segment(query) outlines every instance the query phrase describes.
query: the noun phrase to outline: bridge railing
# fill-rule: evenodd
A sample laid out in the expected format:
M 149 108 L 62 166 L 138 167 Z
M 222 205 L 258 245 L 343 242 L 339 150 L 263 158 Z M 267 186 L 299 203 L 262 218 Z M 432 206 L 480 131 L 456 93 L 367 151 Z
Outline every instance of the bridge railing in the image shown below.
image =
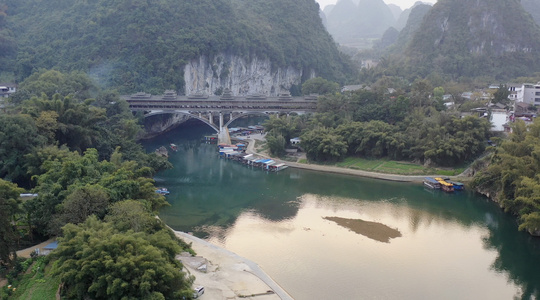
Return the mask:
M 316 111 L 317 106 L 317 102 L 312 100 L 283 101 L 271 100 L 256 100 L 252 101 L 238 100 L 221 101 L 181 100 L 166 101 L 160 100 L 151 100 L 127 99 L 131 110 L 185 110 L 208 111 L 262 111 L 266 110 L 281 111 L 289 111 L 293 110 L 311 112 Z

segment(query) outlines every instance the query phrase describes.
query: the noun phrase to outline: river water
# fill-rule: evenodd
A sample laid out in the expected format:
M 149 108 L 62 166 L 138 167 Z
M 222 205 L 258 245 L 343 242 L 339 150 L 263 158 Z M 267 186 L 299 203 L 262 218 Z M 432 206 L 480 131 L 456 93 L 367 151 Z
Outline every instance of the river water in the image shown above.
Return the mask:
M 166 187 L 172 192 L 167 198 L 171 206 L 161 210 L 160 217 L 174 229 L 189 232 L 256 262 L 296 300 L 335 299 L 540 299 L 540 240 L 518 231 L 515 219 L 503 213 L 493 202 L 469 192 L 450 194 L 425 189 L 418 184 L 392 182 L 287 168 L 279 173 L 268 173 L 219 158 L 215 146 L 201 143 L 201 136 L 213 133 L 204 125 L 191 123 L 144 143 L 148 151 L 174 143 L 180 146 L 178 152 L 170 152 L 169 159 L 175 168 L 156 175 L 157 185 Z

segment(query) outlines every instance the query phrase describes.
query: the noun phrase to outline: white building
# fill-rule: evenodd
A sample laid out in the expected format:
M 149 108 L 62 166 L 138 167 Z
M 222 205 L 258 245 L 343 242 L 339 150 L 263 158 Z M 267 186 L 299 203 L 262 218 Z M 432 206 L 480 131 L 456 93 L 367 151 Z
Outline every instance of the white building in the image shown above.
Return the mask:
M 0 98 L 5 97 L 5 98 L 9 97 L 9 95 L 16 92 L 16 85 L 14 84 L 10 84 L 0 83 Z
M 527 83 L 522 85 L 522 87 L 520 90 L 516 90 L 517 94 L 516 95 L 516 102 L 523 102 L 528 104 L 539 105 L 540 105 L 540 82 L 536 84 L 529 84 Z

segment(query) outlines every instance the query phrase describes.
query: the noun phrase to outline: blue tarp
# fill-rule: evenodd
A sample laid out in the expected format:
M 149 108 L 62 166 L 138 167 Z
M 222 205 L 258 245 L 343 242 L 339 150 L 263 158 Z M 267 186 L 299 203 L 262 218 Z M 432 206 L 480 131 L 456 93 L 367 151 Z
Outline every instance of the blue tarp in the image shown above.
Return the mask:
M 55 241 L 49 244 L 44 247 L 43 248 L 43 249 L 48 250 L 53 250 L 57 248 L 58 246 L 58 241 Z

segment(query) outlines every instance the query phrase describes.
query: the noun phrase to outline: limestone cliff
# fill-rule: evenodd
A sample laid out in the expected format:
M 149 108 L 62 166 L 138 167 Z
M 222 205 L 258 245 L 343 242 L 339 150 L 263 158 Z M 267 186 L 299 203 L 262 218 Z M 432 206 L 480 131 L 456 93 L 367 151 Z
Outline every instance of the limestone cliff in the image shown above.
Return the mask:
M 300 84 L 302 79 L 303 71 L 291 67 L 281 68 L 274 68 L 270 60 L 266 59 L 253 58 L 249 61 L 236 55 L 226 54 L 222 53 L 211 58 L 207 56 L 202 56 L 189 62 L 184 69 L 185 91 L 186 95 L 202 92 L 208 95 L 213 95 L 220 90 L 228 87 L 234 95 L 262 94 L 268 96 L 276 96 L 282 90 L 289 90 L 291 86 Z M 315 74 L 309 74 L 308 78 L 314 77 Z
M 145 125 L 145 131 L 143 139 L 150 138 L 158 135 L 164 132 L 166 132 L 174 128 L 184 122 L 190 119 L 190 117 L 186 115 L 182 114 L 164 114 L 162 115 L 157 115 L 146 118 L 144 123 Z

